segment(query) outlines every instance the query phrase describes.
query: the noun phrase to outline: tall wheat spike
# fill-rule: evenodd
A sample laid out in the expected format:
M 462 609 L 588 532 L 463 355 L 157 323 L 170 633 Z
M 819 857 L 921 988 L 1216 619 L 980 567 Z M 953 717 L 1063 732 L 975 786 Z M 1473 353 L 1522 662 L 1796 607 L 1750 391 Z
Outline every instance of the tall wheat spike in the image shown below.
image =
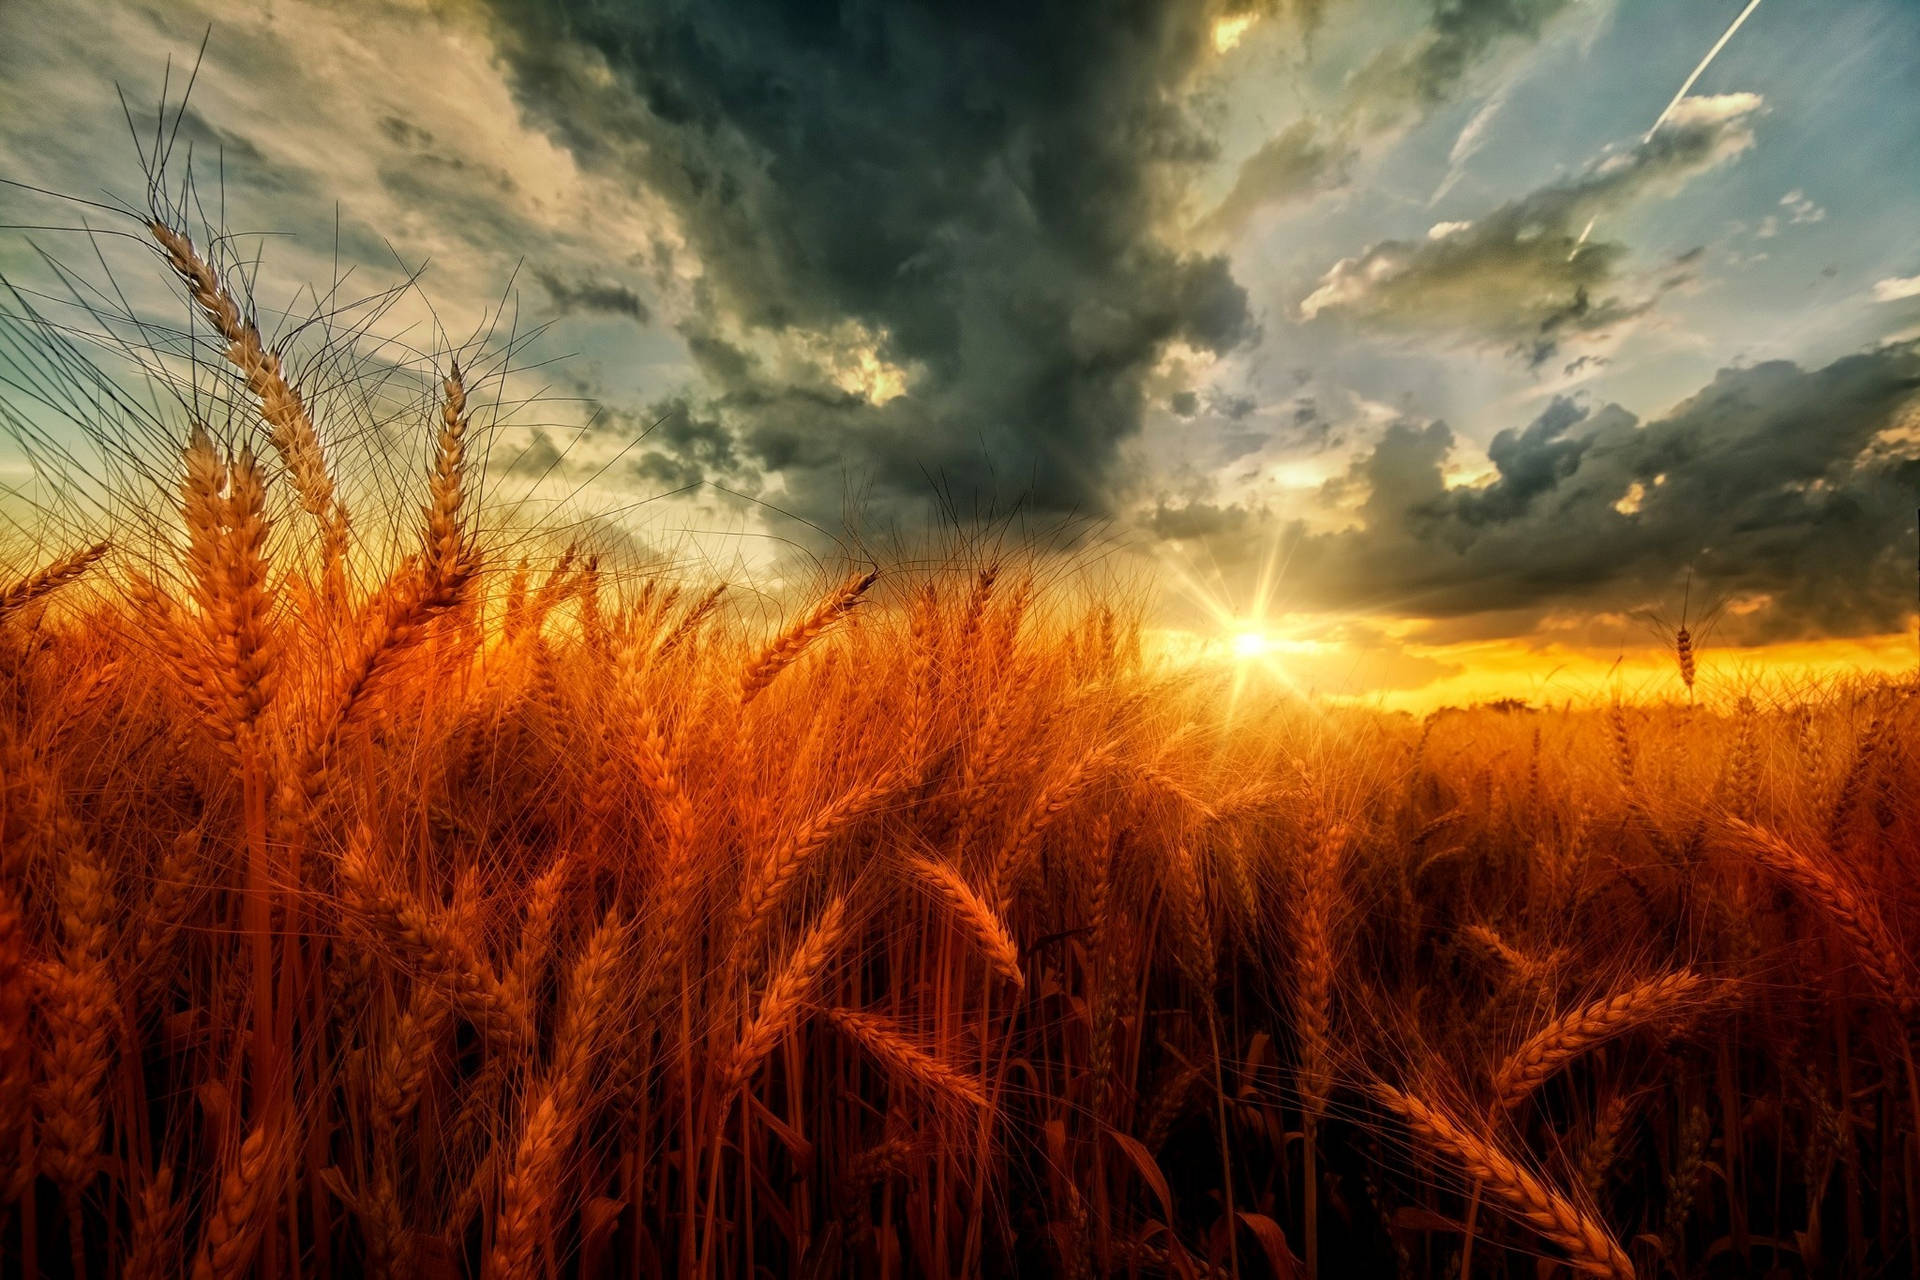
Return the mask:
M 301 395 L 286 377 L 278 354 L 267 348 L 254 321 L 246 316 L 213 267 L 184 233 L 155 218 L 147 228 L 175 272 L 185 282 L 193 300 L 227 344 L 225 352 L 259 402 L 273 446 L 285 464 L 304 508 L 321 524 L 323 570 L 330 584 L 342 574 L 348 541 L 348 519 L 325 461 L 318 435 Z
M 893 1024 L 879 1015 L 843 1008 L 825 1010 L 828 1020 L 864 1048 L 896 1075 L 937 1096 L 949 1097 L 979 1108 L 985 1108 L 990 1104 L 981 1084 L 917 1046 Z
M 838 950 L 847 921 L 847 900 L 843 896 L 832 901 L 785 959 L 732 1048 L 722 1056 L 717 1075 L 720 1097 L 731 1097 L 758 1067 L 774 1045 L 794 1024 L 817 981 Z
M 1573 1059 L 1594 1046 L 1694 1002 L 1708 988 L 1707 979 L 1685 970 L 1651 979 L 1574 1009 L 1556 1018 L 1527 1039 L 1496 1071 L 1494 1085 L 1499 1104 L 1508 1111 L 1519 1107 L 1546 1081 Z
M 1875 910 L 1866 899 L 1821 860 L 1772 831 L 1730 817 L 1723 822 L 1723 837 L 1731 848 L 1792 885 L 1819 910 L 1845 944 L 1878 995 L 1896 1007 L 1903 1016 L 1911 1016 L 1919 1006 L 1912 962 L 1907 951 L 1895 942 Z
M 930 858 L 915 858 L 908 865 L 911 874 L 942 904 L 952 917 L 974 940 L 992 968 L 1015 987 L 1024 986 L 1024 976 L 1020 964 L 1018 947 L 1003 918 L 966 880 L 959 872 L 944 862 Z
M 1516 1216 L 1544 1239 L 1564 1250 L 1572 1267 L 1587 1274 L 1631 1280 L 1637 1275 L 1630 1259 L 1601 1224 L 1484 1135 L 1476 1132 L 1441 1108 L 1384 1084 L 1373 1087 L 1374 1098 L 1400 1117 L 1424 1146 L 1458 1165 L 1464 1174 L 1506 1203 Z
M 278 1121 L 266 1120 L 252 1128 L 228 1161 L 209 1208 L 200 1247 L 192 1271 L 193 1280 L 235 1280 L 249 1273 L 267 1224 L 265 1220 L 277 1202 L 285 1175 L 290 1144 Z
M 879 577 L 878 569 L 849 578 L 840 588 L 825 597 L 809 612 L 784 629 L 747 667 L 741 676 L 739 702 L 744 706 L 754 701 L 778 675 L 799 658 L 808 646 L 854 608 Z
M 78 578 L 108 553 L 109 543 L 100 542 L 55 560 L 0 591 L 0 622 Z
M 441 420 L 429 482 L 422 542 L 423 574 L 429 583 L 439 585 L 462 580 L 468 575 L 471 552 L 462 525 L 462 513 L 465 502 L 466 434 L 469 427 L 466 384 L 459 362 L 454 361 L 444 379 Z
M 555 1197 L 554 1183 L 587 1101 L 591 1069 L 598 1047 L 607 1043 L 626 944 L 626 928 L 611 917 L 596 930 L 576 960 L 569 979 L 566 1015 L 556 1034 L 556 1054 L 528 1112 L 507 1171 L 484 1274 L 496 1278 L 534 1276 L 538 1245 L 543 1237 L 542 1214 Z

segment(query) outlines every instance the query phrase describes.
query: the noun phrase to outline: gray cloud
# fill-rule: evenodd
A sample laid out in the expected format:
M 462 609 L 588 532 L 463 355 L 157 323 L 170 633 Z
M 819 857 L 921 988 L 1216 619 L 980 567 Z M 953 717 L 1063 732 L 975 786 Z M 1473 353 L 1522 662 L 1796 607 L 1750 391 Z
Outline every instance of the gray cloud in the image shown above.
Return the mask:
M 564 9 L 532 0 L 496 0 L 497 36 L 524 106 L 590 167 L 628 172 L 677 206 L 704 275 L 689 338 L 714 393 L 710 410 L 751 463 L 783 471 L 800 507 L 835 516 L 847 478 L 872 481 L 880 497 L 924 495 L 935 477 L 951 491 L 1025 497 L 1045 509 L 1102 508 L 1122 441 L 1139 427 L 1146 377 L 1170 342 L 1223 353 L 1253 336 L 1246 298 L 1223 259 L 1185 254 L 1167 239 L 1184 184 L 1215 151 L 1189 100 L 1220 6 L 1159 0 L 1122 19 L 1102 4 L 952 6 L 940 4 L 790 6 L 760 0 L 722 10 L 696 3 Z M 830 334 L 850 320 L 883 339 L 877 356 L 914 373 L 906 394 L 879 402 L 753 359 L 728 334 Z
M 1452 98 L 1469 72 L 1501 42 L 1537 39 L 1545 25 L 1576 0 L 1433 0 L 1433 21 L 1416 39 L 1385 49 L 1353 75 L 1347 87 L 1352 113 L 1364 127 L 1378 131 L 1399 126 Z
M 1228 195 L 1199 222 L 1200 234 L 1230 238 L 1243 229 L 1260 209 L 1314 197 L 1345 186 L 1366 141 L 1398 133 L 1454 99 L 1467 83 L 1469 73 L 1503 46 L 1538 41 L 1546 25 L 1570 7 L 1574 0 L 1433 0 L 1431 20 L 1416 36 L 1383 49 L 1350 76 L 1329 119 L 1306 117 L 1294 121 L 1242 162 Z M 1309 29 L 1319 18 L 1318 6 L 1301 18 Z
M 1288 589 L 1304 606 L 1379 609 L 1438 619 L 1501 615 L 1508 634 L 1524 631 L 1557 604 L 1620 609 L 1663 603 L 1689 570 L 1711 592 L 1761 603 L 1722 629 L 1743 641 L 1879 633 L 1898 629 L 1910 602 L 1915 493 L 1920 486 L 1920 449 L 1910 433 L 1920 394 L 1920 343 L 1871 350 L 1810 371 L 1784 361 L 1725 371 L 1664 418 L 1644 423 L 1615 404 L 1593 410 L 1560 398 L 1527 427 L 1500 432 L 1488 449 L 1496 476 L 1482 487 L 1449 486 L 1443 476 L 1455 439 L 1446 424 L 1395 423 L 1336 486 L 1333 496 L 1362 494 L 1359 528 L 1315 535 L 1297 523 L 1283 531 Z M 1253 535 L 1274 527 L 1266 512 L 1198 503 L 1155 511 L 1148 524 L 1165 537 L 1208 541 L 1223 558 L 1265 539 Z
M 1386 240 L 1334 265 L 1301 304 L 1303 317 L 1325 316 L 1361 329 L 1392 334 L 1433 334 L 1507 349 L 1536 368 L 1555 358 L 1569 340 L 1602 335 L 1645 314 L 1661 293 L 1689 279 L 1699 253 L 1682 254 L 1636 298 L 1620 293 L 1627 246 L 1589 234 L 1598 219 L 1678 186 L 1744 151 L 1752 142 L 1751 120 L 1762 104 L 1753 94 L 1686 100 L 1659 132 L 1629 150 L 1604 157 L 1573 178 L 1538 189 L 1472 222 L 1440 226 L 1424 241 Z
M 1345 184 L 1356 153 L 1346 141 L 1328 135 L 1314 119 L 1302 118 L 1270 139 L 1239 166 L 1234 185 L 1225 198 L 1201 223 L 1200 231 L 1230 237 L 1242 229 L 1256 212 L 1268 206 L 1305 199 Z
M 651 319 L 651 310 L 633 289 L 617 283 L 586 280 L 570 281 L 554 272 L 536 269 L 533 274 L 536 280 L 548 294 L 560 314 L 593 313 L 624 317 L 644 325 Z

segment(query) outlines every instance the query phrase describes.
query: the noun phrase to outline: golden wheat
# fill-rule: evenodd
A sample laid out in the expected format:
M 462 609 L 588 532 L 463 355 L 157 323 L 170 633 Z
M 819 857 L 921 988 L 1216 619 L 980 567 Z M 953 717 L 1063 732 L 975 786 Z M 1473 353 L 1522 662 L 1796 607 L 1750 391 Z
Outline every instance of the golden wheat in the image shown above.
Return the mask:
M 1588 1274 L 1632 1280 L 1636 1273 L 1631 1261 L 1602 1225 L 1485 1136 L 1476 1132 L 1441 1108 L 1388 1086 L 1380 1085 L 1373 1088 L 1375 1098 L 1398 1115 L 1424 1145 L 1458 1165 L 1464 1174 L 1503 1200 L 1520 1220 L 1566 1252 L 1570 1265 Z
M 869 568 L 758 629 L 723 587 L 643 569 L 595 525 L 524 529 L 490 494 L 473 353 L 421 355 L 407 417 L 348 402 L 364 464 L 330 471 L 323 408 L 353 400 L 357 383 L 302 388 L 311 338 L 269 347 L 214 258 L 162 220 L 143 225 L 237 372 L 242 404 L 156 432 L 96 545 L 47 560 L 74 540 L 65 509 L 10 544 L 0 592 L 0 1275 L 677 1275 L 1290 1274 L 1351 1275 L 1531 1275 L 1542 1243 L 1586 1274 L 1903 1273 L 1913 1265 L 1920 1193 L 1904 1175 L 1920 1125 L 1911 850 L 1920 844 L 1920 704 L 1906 684 L 1841 683 L 1723 705 L 1703 682 L 1683 705 L 1449 709 L 1422 720 L 1314 699 L 1156 654 L 1130 605 L 1027 548 L 888 569 L 889 593 Z M 1659 1054 L 1601 1047 L 1657 1025 Z M 390 539 L 350 539 L 347 503 L 364 515 Z M 313 519 L 275 520 L 283 485 Z

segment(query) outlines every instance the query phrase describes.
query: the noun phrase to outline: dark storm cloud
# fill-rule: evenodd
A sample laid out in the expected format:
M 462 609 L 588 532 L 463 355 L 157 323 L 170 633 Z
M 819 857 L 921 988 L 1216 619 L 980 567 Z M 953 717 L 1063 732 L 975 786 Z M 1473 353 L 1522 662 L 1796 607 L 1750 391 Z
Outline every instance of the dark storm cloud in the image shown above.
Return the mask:
M 646 324 L 651 318 L 651 310 L 632 288 L 615 283 L 586 280 L 570 281 L 553 272 L 537 270 L 533 273 L 536 280 L 547 293 L 560 314 L 595 313 L 628 318 L 639 324 Z
M 1184 182 L 1215 153 L 1188 100 L 1221 6 L 1173 0 L 987 4 L 748 3 L 572 6 L 531 0 L 496 0 L 498 35 L 524 105 L 591 167 L 626 171 L 677 206 L 702 274 L 695 357 L 716 389 L 712 410 L 751 462 L 784 472 L 802 507 L 834 511 L 849 477 L 889 496 L 925 495 L 934 476 L 949 489 L 1021 496 L 1047 509 L 1100 509 L 1121 442 L 1139 427 L 1145 378 L 1171 342 L 1222 353 L 1253 336 L 1246 298 L 1223 259 L 1185 254 L 1165 240 Z M 754 361 L 725 333 L 840 333 L 849 321 L 884 339 L 878 356 L 913 373 L 908 393 L 877 404 L 820 376 Z
M 1507 350 L 1535 369 L 1555 358 L 1569 340 L 1596 337 L 1645 315 L 1661 293 L 1689 280 L 1698 253 L 1683 254 L 1668 265 L 1639 298 L 1620 295 L 1626 246 L 1590 234 L 1598 219 L 1675 187 L 1740 153 L 1752 144 L 1751 121 L 1761 102 L 1750 94 L 1686 100 L 1660 131 L 1626 151 L 1604 157 L 1574 178 L 1540 188 L 1470 223 L 1438 227 L 1426 241 L 1386 240 L 1334 265 L 1300 307 L 1305 318 L 1324 316 L 1364 330 L 1393 334 L 1433 334 L 1449 341 L 1471 341 Z
M 1910 602 L 1915 494 L 1920 483 L 1920 450 L 1913 433 L 1920 402 L 1920 344 L 1904 344 L 1851 356 L 1811 372 L 1784 361 L 1725 371 L 1666 417 L 1643 424 L 1616 404 L 1593 410 L 1559 399 L 1527 427 L 1501 432 L 1488 450 L 1496 475 L 1482 487 L 1449 486 L 1443 476 L 1455 439 L 1445 424 L 1395 423 L 1334 489 L 1366 496 L 1357 508 L 1363 527 L 1329 535 L 1290 530 L 1287 581 L 1297 599 L 1315 607 L 1383 607 L 1409 615 L 1444 618 L 1504 611 L 1519 631 L 1556 603 L 1615 609 L 1663 602 L 1690 569 L 1716 595 L 1766 599 L 1766 605 L 1725 629 L 1745 640 L 1879 633 L 1897 629 Z M 1169 538 L 1217 539 L 1223 550 L 1253 544 L 1261 513 L 1201 504 L 1156 512 L 1149 523 Z

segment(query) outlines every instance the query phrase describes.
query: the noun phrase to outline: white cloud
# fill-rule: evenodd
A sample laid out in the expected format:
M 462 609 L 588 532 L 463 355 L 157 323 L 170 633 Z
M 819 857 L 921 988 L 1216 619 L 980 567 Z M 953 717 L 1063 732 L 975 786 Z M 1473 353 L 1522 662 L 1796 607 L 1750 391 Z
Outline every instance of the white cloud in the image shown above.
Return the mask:
M 1624 148 L 1612 149 L 1579 173 L 1506 203 L 1475 220 L 1436 223 L 1422 240 L 1384 240 L 1333 264 L 1297 306 L 1302 321 L 1328 314 L 1377 333 L 1437 335 L 1445 344 L 1478 343 L 1524 356 L 1533 368 L 1545 368 L 1572 342 L 1586 354 L 1603 354 L 1651 309 L 1656 298 L 1690 276 L 1691 254 L 1675 260 L 1670 270 L 1633 285 L 1625 268 L 1627 246 L 1590 237 L 1600 217 L 1670 193 L 1753 146 L 1752 119 L 1765 105 L 1755 93 L 1684 99 L 1655 136 Z
M 1783 196 L 1779 202 L 1780 206 L 1789 210 L 1791 223 L 1799 224 L 1817 223 L 1826 217 L 1826 211 L 1799 189 L 1794 189 Z
M 1891 302 L 1920 296 L 1920 275 L 1905 277 L 1890 277 L 1882 279 L 1875 283 L 1872 289 L 1872 298 L 1878 302 Z
M 1749 92 L 1736 92 L 1728 94 L 1686 97 L 1676 104 L 1666 118 L 1666 122 L 1678 126 L 1717 125 L 1752 114 L 1765 104 L 1760 94 Z

